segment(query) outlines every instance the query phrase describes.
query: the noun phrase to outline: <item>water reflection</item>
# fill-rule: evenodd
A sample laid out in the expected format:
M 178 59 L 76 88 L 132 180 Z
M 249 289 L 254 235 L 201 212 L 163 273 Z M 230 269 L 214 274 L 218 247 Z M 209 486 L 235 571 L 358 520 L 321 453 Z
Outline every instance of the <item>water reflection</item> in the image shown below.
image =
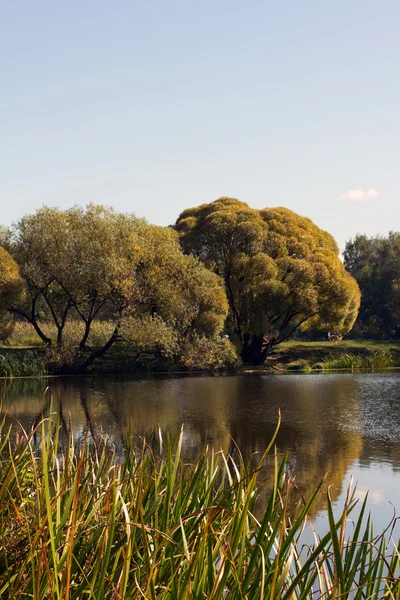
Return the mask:
M 338 498 L 350 467 L 367 469 L 378 464 L 387 471 L 398 474 L 400 461 L 400 420 L 398 384 L 400 376 L 393 375 L 354 375 L 270 376 L 250 375 L 219 377 L 195 377 L 137 380 L 121 377 L 14 380 L 7 386 L 3 407 L 9 421 L 15 423 L 15 418 L 27 429 L 52 410 L 58 411 L 65 430 L 71 425 L 75 437 L 82 436 L 89 422 L 93 433 L 102 431 L 111 432 L 114 442 L 121 448 L 121 441 L 130 431 L 148 438 L 156 427 L 176 438 L 184 424 L 184 456 L 193 461 L 205 444 L 230 452 L 235 452 L 234 440 L 246 460 L 256 461 L 269 443 L 275 429 L 279 409 L 282 415 L 282 423 L 277 439 L 277 451 L 280 456 L 287 455 L 289 465 L 303 494 L 307 497 L 327 472 L 333 498 Z M 266 480 L 272 476 L 268 463 L 263 474 Z

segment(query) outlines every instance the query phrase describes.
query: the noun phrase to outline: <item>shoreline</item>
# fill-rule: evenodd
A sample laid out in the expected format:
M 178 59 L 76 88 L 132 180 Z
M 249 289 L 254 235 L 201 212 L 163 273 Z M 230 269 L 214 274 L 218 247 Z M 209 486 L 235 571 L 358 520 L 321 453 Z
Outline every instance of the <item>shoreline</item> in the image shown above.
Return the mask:
M 338 342 L 310 342 L 296 341 L 286 342 L 276 348 L 264 365 L 240 365 L 236 368 L 224 369 L 191 370 L 168 368 L 168 362 L 164 361 L 157 362 L 152 355 L 143 355 L 140 361 L 135 360 L 137 355 L 123 347 L 114 347 L 85 372 L 50 373 L 46 370 L 44 346 L 16 347 L 7 346 L 0 348 L 0 357 L 3 363 L 3 372 L 0 379 L 41 377 L 41 378 L 113 375 L 131 375 L 140 377 L 175 376 L 207 376 L 283 374 L 297 373 L 308 374 L 330 372 L 371 372 L 400 370 L 400 340 L 345 340 Z

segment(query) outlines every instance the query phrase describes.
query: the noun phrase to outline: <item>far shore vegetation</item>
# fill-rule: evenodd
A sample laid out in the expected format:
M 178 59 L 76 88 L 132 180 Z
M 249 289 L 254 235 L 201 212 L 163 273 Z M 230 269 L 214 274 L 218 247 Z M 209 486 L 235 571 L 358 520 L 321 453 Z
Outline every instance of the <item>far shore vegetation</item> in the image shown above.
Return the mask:
M 174 227 L 156 227 L 137 217 L 97 205 L 66 210 L 44 207 L 8 228 L 0 228 L 0 337 L 2 373 L 12 375 L 137 371 L 195 371 L 275 368 L 279 370 L 375 369 L 399 366 L 396 342 L 400 337 L 400 234 L 391 232 L 387 238 L 358 236 L 346 244 L 343 263 L 334 238 L 307 219 L 284 208 L 256 210 L 233 198 L 224 198 L 183 211 Z
M 400 340 L 382 340 L 346 339 L 332 342 L 295 339 L 284 342 L 271 354 L 262 366 L 241 363 L 237 357 L 233 355 L 230 362 L 221 361 L 221 354 L 215 357 L 214 364 L 210 366 L 208 357 L 199 357 L 196 363 L 181 360 L 177 362 L 176 357 L 161 357 L 147 351 L 141 351 L 125 342 L 118 343 L 86 370 L 86 374 L 144 374 L 166 372 L 216 372 L 220 371 L 235 372 L 262 372 L 266 370 L 273 373 L 296 372 L 321 372 L 335 370 L 376 370 L 400 368 Z M 6 341 L 0 342 L 0 376 L 22 377 L 31 376 L 41 376 L 49 374 L 48 349 L 28 324 L 19 321 L 15 326 L 13 332 Z M 109 334 L 113 323 L 104 322 L 95 324 L 92 331 L 94 347 L 100 347 Z M 79 323 L 66 326 L 65 334 L 72 347 L 79 337 L 80 329 Z M 52 335 L 52 326 L 48 323 L 43 325 L 43 330 Z

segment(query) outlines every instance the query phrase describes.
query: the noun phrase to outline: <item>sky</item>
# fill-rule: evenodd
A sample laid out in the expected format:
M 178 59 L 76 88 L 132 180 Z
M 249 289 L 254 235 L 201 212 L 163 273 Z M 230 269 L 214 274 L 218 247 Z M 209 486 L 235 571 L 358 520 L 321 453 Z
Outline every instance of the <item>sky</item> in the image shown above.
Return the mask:
M 158 225 L 173 224 L 182 210 L 226 196 L 236 197 L 255 208 L 284 206 L 311 219 L 319 226 L 333 234 L 341 247 L 358 233 L 386 235 L 389 230 L 400 230 L 400 3 L 396 0 L 338 0 L 327 2 L 308 0 L 225 0 L 177 1 L 95 0 L 59 2 L 44 0 L 0 0 L 0 224 L 8 225 L 45 204 L 63 208 L 92 202 L 110 205 L 119 211 L 132 212 Z

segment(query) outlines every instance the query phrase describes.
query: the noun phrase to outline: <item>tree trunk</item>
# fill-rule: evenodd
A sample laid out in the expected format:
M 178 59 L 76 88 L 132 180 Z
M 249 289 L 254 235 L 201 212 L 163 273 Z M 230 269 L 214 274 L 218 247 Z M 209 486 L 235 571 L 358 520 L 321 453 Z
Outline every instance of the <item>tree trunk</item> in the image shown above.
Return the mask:
M 77 368 L 75 365 L 75 372 L 83 372 L 89 366 L 98 358 L 104 355 L 115 342 L 118 339 L 119 325 L 118 323 L 115 328 L 113 333 L 105 345 L 101 348 L 97 350 L 93 351 L 83 364 L 82 364 Z
M 90 332 L 92 321 L 91 319 L 90 319 L 86 321 L 84 334 L 80 342 L 79 347 L 79 353 L 82 354 L 85 350 L 86 349 L 86 345 Z
M 7 309 L 8 311 L 21 316 L 29 322 L 33 326 L 35 330 L 38 335 L 47 346 L 52 346 L 52 340 L 46 336 L 39 326 L 36 320 L 35 313 L 35 304 L 36 300 L 32 300 L 31 315 L 22 309 L 12 306 Z
M 33 326 L 36 332 L 42 340 L 47 346 L 51 346 L 52 342 L 51 338 L 47 337 L 40 328 L 35 318 L 34 320 L 30 319 L 29 321 Z
M 244 334 L 244 341 L 241 356 L 244 363 L 256 365 L 263 365 L 268 354 L 269 345 L 266 346 L 264 342 L 264 335 L 255 335 L 251 336 L 248 334 Z

